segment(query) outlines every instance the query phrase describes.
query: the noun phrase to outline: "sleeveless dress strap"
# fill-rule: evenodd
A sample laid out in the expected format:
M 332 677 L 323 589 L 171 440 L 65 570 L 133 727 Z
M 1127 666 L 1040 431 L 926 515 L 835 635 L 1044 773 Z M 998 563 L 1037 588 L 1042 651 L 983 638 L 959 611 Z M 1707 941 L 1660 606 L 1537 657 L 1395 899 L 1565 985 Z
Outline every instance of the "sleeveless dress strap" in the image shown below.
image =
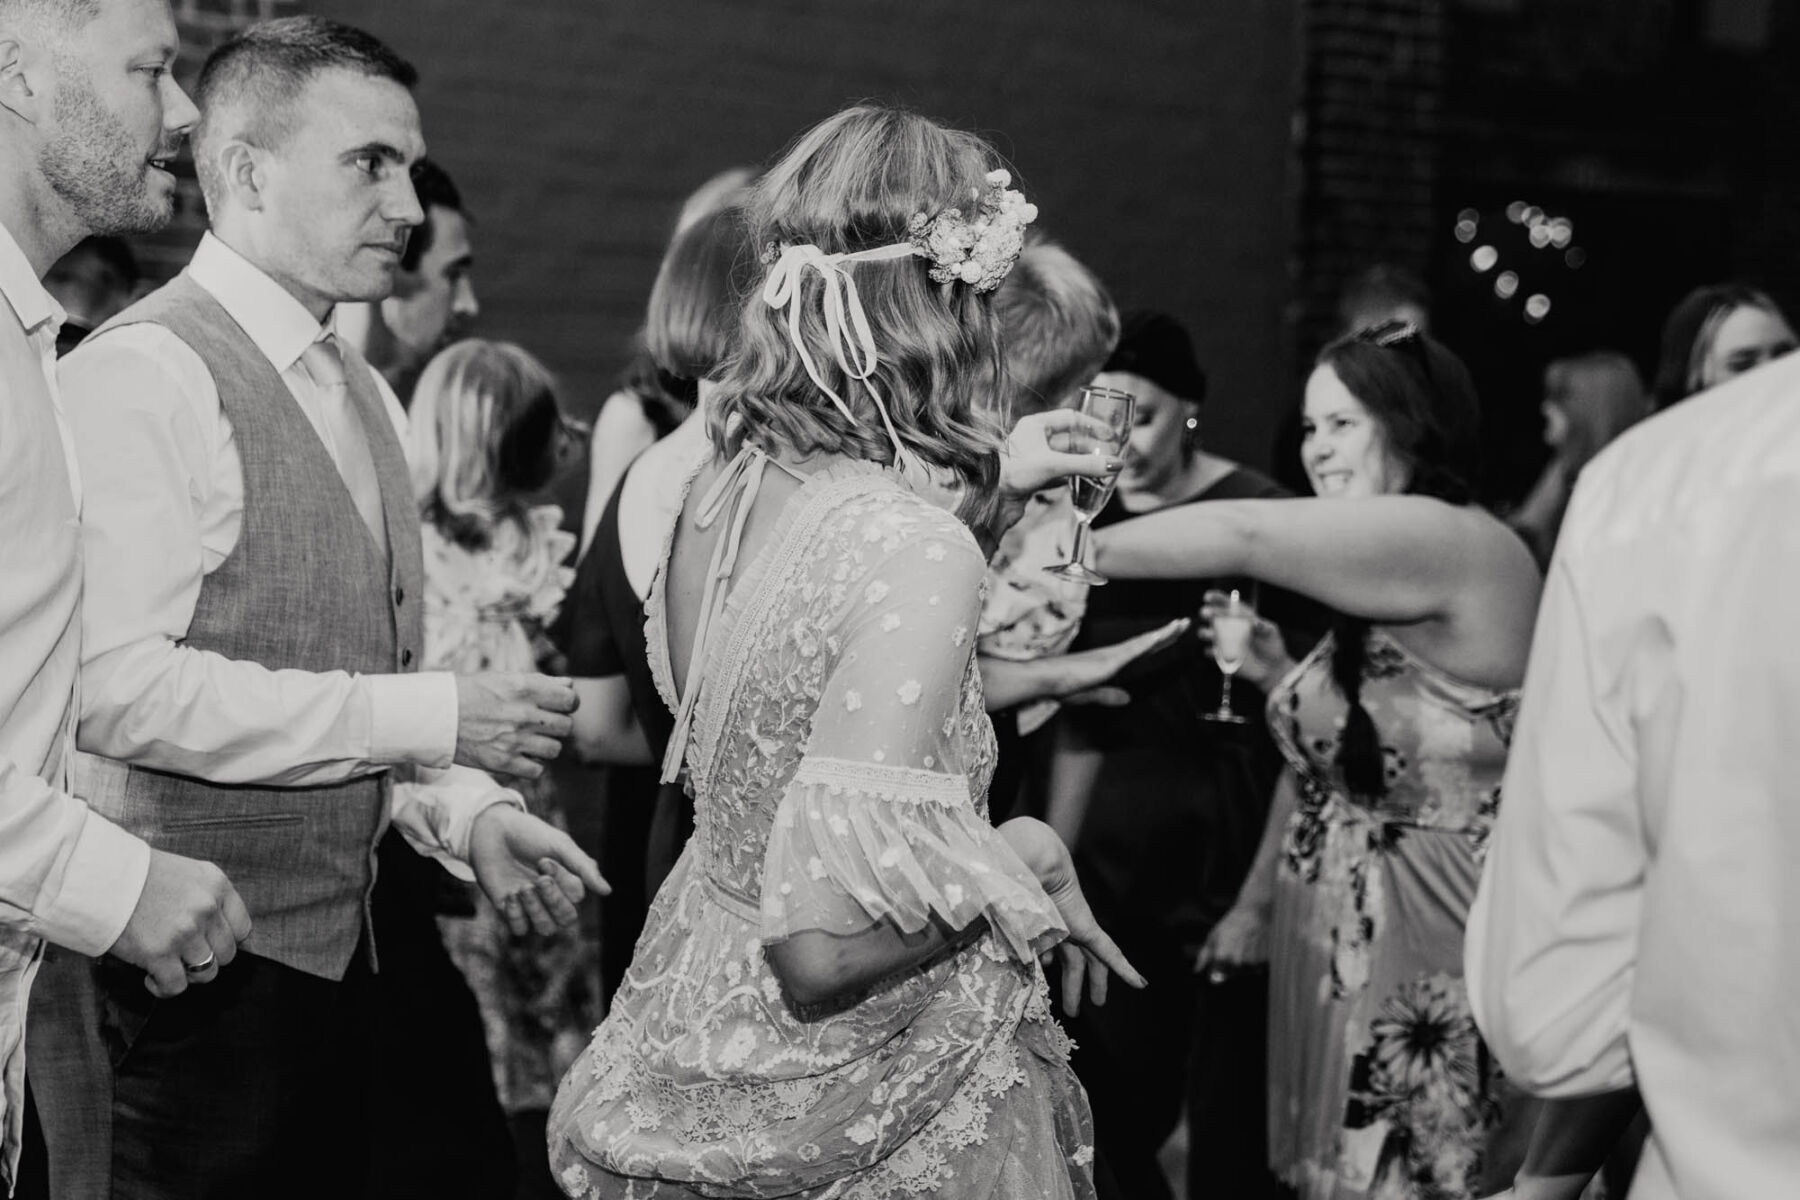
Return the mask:
M 676 781 L 684 764 L 700 688 L 693 668 L 705 664 L 711 634 L 730 594 L 727 585 L 736 567 L 744 533 L 767 467 L 772 464 L 804 484 L 805 477 L 769 457 L 759 446 L 744 445 L 698 503 L 694 519 L 695 527 L 705 531 L 722 518 L 728 522 L 725 531 L 716 541 L 705 579 L 699 617 L 694 632 L 688 672 L 659 777 L 664 784 Z

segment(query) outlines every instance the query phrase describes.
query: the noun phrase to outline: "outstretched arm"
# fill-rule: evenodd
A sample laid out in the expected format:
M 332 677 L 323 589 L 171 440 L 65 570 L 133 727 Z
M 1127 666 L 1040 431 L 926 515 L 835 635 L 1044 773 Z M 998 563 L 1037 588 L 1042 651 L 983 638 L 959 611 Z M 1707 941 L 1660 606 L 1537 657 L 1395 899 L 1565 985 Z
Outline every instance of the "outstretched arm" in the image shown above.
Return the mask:
M 1115 578 L 1183 578 L 1246 575 L 1304 594 L 1332 608 L 1374 622 L 1399 624 L 1450 616 L 1459 598 L 1506 578 L 1534 579 L 1529 553 L 1515 535 L 1483 512 L 1420 496 L 1381 496 L 1361 500 L 1305 499 L 1214 501 L 1166 509 L 1095 532 L 1098 571 Z

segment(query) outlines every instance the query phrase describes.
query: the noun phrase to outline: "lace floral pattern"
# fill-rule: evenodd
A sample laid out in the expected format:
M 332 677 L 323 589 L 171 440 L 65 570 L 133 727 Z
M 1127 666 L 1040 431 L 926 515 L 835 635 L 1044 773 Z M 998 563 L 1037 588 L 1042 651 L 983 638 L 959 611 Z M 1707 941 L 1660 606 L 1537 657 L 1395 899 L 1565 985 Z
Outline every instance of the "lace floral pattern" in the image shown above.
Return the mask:
M 1272 981 L 1272 1111 L 1290 1113 L 1290 1128 L 1270 1130 L 1278 1168 L 1307 1198 L 1399 1195 L 1455 1200 L 1468 1196 L 1480 1170 L 1480 1150 L 1498 1111 L 1492 1074 L 1485 1075 L 1462 979 L 1462 932 L 1479 877 L 1480 857 L 1497 811 L 1517 693 L 1476 687 L 1436 671 L 1379 630 L 1370 633 L 1361 699 L 1379 731 L 1389 772 L 1389 792 L 1374 806 L 1349 794 L 1335 760 L 1346 706 L 1330 677 L 1331 638 L 1327 638 L 1269 697 L 1270 726 L 1298 782 L 1298 802 L 1285 831 L 1274 940 L 1294 948 Z
M 1065 933 L 1052 904 L 986 821 L 985 791 L 995 753 L 971 653 L 983 565 L 965 528 L 876 470 L 841 468 L 809 481 L 787 505 L 763 551 L 739 571 L 704 660 L 690 668 L 698 692 L 686 766 L 697 809 L 697 832 L 655 904 L 614 1008 L 560 1088 L 550 1122 L 552 1165 L 566 1193 L 580 1197 L 767 1196 L 828 1197 L 1090 1195 L 1091 1131 L 1034 955 Z M 823 1013 L 798 1011 L 770 969 L 764 946 L 806 929 L 858 932 L 881 920 L 914 930 L 933 918 L 980 933 L 851 1003 Z M 659 575 L 647 604 L 651 664 L 664 698 L 674 707 Z

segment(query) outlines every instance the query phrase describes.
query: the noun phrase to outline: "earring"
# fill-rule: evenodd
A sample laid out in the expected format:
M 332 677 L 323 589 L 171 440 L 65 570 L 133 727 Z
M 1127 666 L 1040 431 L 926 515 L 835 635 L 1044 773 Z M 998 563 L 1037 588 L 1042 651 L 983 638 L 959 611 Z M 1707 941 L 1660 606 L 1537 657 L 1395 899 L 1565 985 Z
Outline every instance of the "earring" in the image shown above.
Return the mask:
M 1198 420 L 1196 416 L 1191 416 L 1186 419 L 1181 437 L 1181 443 L 1184 454 L 1191 457 L 1196 448 L 1198 436 Z

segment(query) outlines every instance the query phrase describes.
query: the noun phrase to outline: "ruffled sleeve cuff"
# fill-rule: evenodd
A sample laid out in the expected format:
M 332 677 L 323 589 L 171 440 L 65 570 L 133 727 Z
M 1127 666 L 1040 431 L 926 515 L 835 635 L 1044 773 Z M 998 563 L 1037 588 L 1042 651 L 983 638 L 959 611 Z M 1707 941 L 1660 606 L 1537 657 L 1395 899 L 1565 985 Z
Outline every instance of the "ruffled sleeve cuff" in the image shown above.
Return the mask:
M 1024 963 L 1062 940 L 1068 933 L 1052 901 L 1000 835 L 974 809 L 966 776 L 809 756 L 788 786 L 775 820 L 764 863 L 761 915 L 764 942 L 778 942 L 806 930 L 851 935 L 886 919 L 907 934 L 922 930 L 934 917 L 959 931 L 983 916 L 1012 955 Z

